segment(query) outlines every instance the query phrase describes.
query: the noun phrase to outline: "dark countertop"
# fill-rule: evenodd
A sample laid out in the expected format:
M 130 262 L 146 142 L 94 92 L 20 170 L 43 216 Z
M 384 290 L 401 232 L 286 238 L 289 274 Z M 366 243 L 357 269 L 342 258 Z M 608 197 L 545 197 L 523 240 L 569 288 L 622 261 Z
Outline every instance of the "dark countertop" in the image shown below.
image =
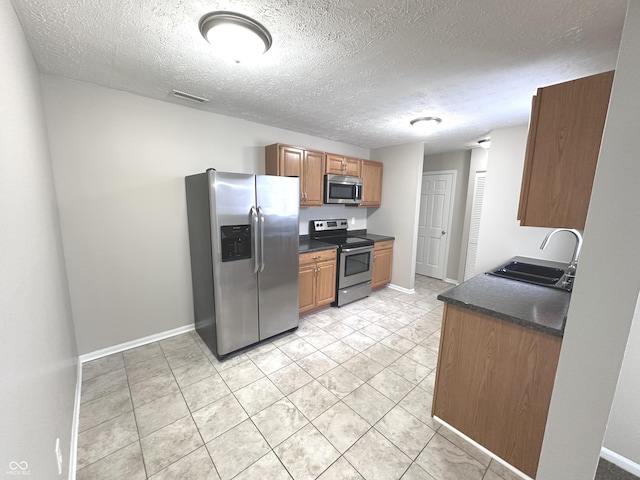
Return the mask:
M 299 245 L 299 253 L 306 253 L 325 250 L 337 249 L 337 246 L 332 244 L 327 243 L 314 240 L 308 240 L 310 239 L 303 240 L 301 237 Z
M 300 235 L 300 242 L 299 253 L 304 253 L 332 249 L 337 249 L 336 245 L 310 239 L 308 235 Z M 355 236 L 369 239 L 375 242 L 378 242 L 396 239 L 392 236 L 380 235 L 369 233 L 365 230 L 349 230 L 348 233 L 351 236 Z
M 391 236 L 381 235 L 369 233 L 366 233 L 362 234 L 353 235 L 356 236 L 366 238 L 374 241 L 375 242 L 380 242 L 390 240 L 395 240 L 395 237 Z
M 559 337 L 563 336 L 571 294 L 565 291 L 485 274 L 480 274 L 453 288 L 438 295 L 438 299 L 455 305 L 518 324 L 524 327 L 533 329 Z

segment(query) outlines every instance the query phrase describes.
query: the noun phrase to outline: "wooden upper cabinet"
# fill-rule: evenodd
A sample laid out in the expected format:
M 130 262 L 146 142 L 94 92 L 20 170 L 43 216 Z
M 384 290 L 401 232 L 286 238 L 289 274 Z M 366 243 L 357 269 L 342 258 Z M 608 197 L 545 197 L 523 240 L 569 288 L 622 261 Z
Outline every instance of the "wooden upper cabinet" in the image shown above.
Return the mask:
M 279 176 L 289 176 L 302 177 L 302 171 L 304 155 L 304 150 L 297 148 L 282 145 L 280 151 L 280 159 L 279 164 L 281 172 Z
M 274 144 L 265 147 L 265 170 L 267 175 L 300 177 L 300 206 L 323 206 L 323 190 L 324 152 L 315 151 L 282 144 Z
M 326 153 L 325 173 L 361 177 L 361 160 L 356 158 L 347 157 L 334 154 Z
M 363 197 L 360 206 L 366 207 L 370 206 L 375 207 L 379 207 L 381 204 L 382 188 L 382 175 L 383 163 L 366 160 L 361 160 L 361 176 L 363 180 Z
M 306 195 L 304 199 L 303 206 L 322 206 L 323 202 L 323 197 L 324 187 L 323 182 L 324 156 L 323 152 L 305 150 L 303 165 L 304 169 L 303 175 Z
M 584 229 L 605 120 L 607 113 L 614 72 L 611 71 L 539 89 L 533 101 L 531 118 L 526 150 L 518 217 L 522 226 L 560 227 Z

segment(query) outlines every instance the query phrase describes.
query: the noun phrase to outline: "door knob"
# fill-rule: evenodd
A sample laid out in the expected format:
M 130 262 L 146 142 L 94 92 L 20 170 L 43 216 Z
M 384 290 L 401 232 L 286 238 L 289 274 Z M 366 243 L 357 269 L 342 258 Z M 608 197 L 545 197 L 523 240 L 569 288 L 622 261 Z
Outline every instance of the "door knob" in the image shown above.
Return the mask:
M 442 235 L 446 235 L 447 232 L 444 230 L 442 230 L 441 233 Z

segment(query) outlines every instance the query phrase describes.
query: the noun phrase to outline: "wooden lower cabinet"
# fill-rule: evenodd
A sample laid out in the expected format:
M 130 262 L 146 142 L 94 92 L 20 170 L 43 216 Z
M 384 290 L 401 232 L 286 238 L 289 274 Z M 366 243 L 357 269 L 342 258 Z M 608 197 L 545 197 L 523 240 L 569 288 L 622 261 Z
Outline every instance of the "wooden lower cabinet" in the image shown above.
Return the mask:
M 300 254 L 299 259 L 299 312 L 301 315 L 320 308 L 330 304 L 335 300 L 336 290 L 335 286 L 336 278 L 336 250 L 332 249 L 316 252 L 312 252 Z
M 385 286 L 391 282 L 393 247 L 394 240 L 387 240 L 389 241 L 376 242 L 374 246 L 374 253 L 372 281 L 372 288 L 380 288 Z
M 561 345 L 561 338 L 553 336 L 471 310 L 446 303 L 444 309 L 432 413 L 521 471 L 535 479 Z

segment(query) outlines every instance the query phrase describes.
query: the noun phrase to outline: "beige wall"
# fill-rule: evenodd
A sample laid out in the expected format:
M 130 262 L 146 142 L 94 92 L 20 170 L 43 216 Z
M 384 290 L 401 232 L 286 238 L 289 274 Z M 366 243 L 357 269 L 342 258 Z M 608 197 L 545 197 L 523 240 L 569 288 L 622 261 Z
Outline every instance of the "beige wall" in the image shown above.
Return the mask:
M 392 284 L 408 290 L 413 290 L 415 281 L 415 263 L 417 239 L 417 229 L 424 148 L 422 143 L 408 144 L 371 150 L 371 159 L 383 162 L 383 175 L 382 206 L 376 209 L 372 209 L 367 220 L 367 227 L 369 231 L 380 234 L 395 236 L 393 259 Z
M 460 258 L 464 226 L 467 190 L 471 154 L 471 150 L 463 150 L 434 155 L 429 155 L 424 157 L 423 172 L 429 172 L 451 170 L 456 171 L 456 189 L 452 198 L 453 203 L 449 236 L 449 246 L 446 271 L 445 275 L 446 279 L 462 282 L 463 278 L 459 276 L 460 264 L 464 262 L 464 257 Z
M 202 111 L 85 83 L 44 75 L 43 79 L 47 119 L 73 310 L 80 354 L 90 352 L 190 324 L 193 320 L 184 181 L 184 176 L 213 167 L 221 171 L 264 173 L 264 146 L 276 142 L 286 143 L 368 159 L 368 150 Z
M 72 425 L 77 366 L 77 356 L 64 262 L 52 172 L 47 141 L 39 73 L 10 2 L 0 2 L 0 88 L 5 94 L 0 107 L 0 407 L 0 473 L 11 477 L 10 462 L 27 463 L 28 478 L 39 479 L 68 478 L 72 438 Z M 54 451 L 56 438 L 60 439 L 63 458 L 63 475 L 59 477 Z
M 640 127 L 640 97 L 637 86 L 640 75 L 640 2 L 631 0 L 626 18 L 601 148 L 585 230 L 585 240 L 571 301 L 537 477 L 542 480 L 587 479 L 593 478 L 632 322 L 638 315 L 638 298 L 640 290 L 640 250 L 637 245 L 640 234 L 640 191 L 638 187 L 640 172 L 637 138 Z M 621 439 L 625 453 L 637 462 L 640 445 L 638 441 L 638 398 L 629 398 L 637 388 L 626 390 L 622 384 L 617 388 L 621 396 L 613 407 L 622 409 L 614 414 L 630 425 L 617 431 L 617 420 L 607 434 L 608 443 L 618 445 L 616 438 Z M 628 366 L 637 373 L 628 377 L 626 364 L 620 382 L 631 379 L 638 385 L 638 365 Z M 627 357 L 631 363 L 637 358 L 637 352 L 628 352 Z M 633 443 L 625 443 L 624 435 L 629 429 L 635 432 L 625 440 Z M 636 344 L 635 338 L 631 337 L 630 347 Z

